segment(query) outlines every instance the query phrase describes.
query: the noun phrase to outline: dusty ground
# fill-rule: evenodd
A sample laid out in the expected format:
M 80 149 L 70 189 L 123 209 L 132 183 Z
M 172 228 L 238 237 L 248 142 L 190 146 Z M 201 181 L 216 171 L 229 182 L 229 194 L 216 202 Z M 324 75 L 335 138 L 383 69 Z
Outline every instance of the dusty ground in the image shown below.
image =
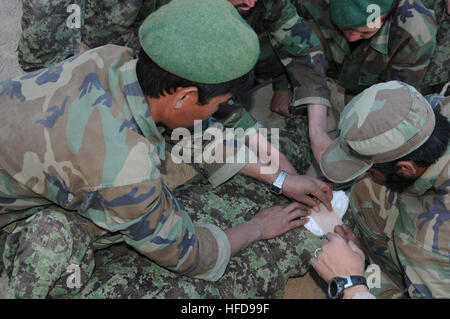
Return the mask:
M 0 30 L 3 30 L 0 34 L 0 81 L 23 73 L 18 63 L 17 54 L 17 47 L 21 32 L 20 20 L 22 12 L 21 5 L 21 0 L 0 0 Z M 308 274 L 305 277 L 289 279 L 284 298 L 292 299 L 299 298 L 326 298 L 326 294 L 322 282 L 314 275 Z M 271 96 L 271 87 L 267 85 L 255 91 L 252 97 L 252 108 L 254 116 L 267 128 L 274 127 L 284 127 L 284 122 L 283 118 L 269 111 L 268 106 Z M 258 106 L 258 112 L 253 111 Z
M 20 0 L 0 0 L 0 30 L 3 30 L 0 34 L 0 80 L 3 80 L 9 77 L 21 74 L 22 72 L 18 63 L 16 50 L 21 31 L 20 22 L 21 15 L 22 13 Z

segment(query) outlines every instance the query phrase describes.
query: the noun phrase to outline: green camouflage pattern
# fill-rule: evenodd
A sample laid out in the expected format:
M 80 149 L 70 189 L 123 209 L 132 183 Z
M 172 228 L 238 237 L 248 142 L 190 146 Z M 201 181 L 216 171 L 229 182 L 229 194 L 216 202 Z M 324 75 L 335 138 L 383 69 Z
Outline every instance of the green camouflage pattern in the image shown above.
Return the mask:
M 80 288 L 84 286 L 92 275 L 95 264 L 93 247 L 89 236 L 72 215 L 55 206 L 48 208 L 36 213 L 19 224 L 10 235 L 0 242 L 2 251 L 2 270 L 8 281 L 8 288 L 6 292 L 2 292 L 6 298 L 43 298 L 74 297 L 80 292 Z M 70 277 L 72 273 L 71 266 L 78 265 L 79 275 L 79 286 L 66 284 L 72 282 Z
M 119 45 L 125 45 L 137 50 L 140 46 L 137 36 L 137 31 L 140 25 L 149 14 L 170 1 L 168 0 L 110 0 L 106 1 L 86 0 L 23 0 L 22 33 L 18 47 L 19 63 L 24 71 L 31 71 L 50 66 L 79 53 L 82 42 L 91 48 L 111 43 Z M 80 28 L 69 28 L 67 22 L 76 11 L 68 9 L 70 5 L 78 5 L 80 9 Z
M 305 18 L 321 41 L 323 46 L 326 60 L 328 64 L 327 75 L 338 80 L 341 85 L 350 93 L 355 94 L 376 83 L 397 80 L 407 83 L 418 88 L 422 83 L 426 71 L 435 51 L 436 43 L 437 24 L 434 13 L 423 6 L 419 0 L 400 0 L 395 8 L 388 17 L 380 30 L 370 39 L 364 40 L 352 51 L 350 46 L 343 34 L 331 21 L 329 10 L 329 0 L 295 0 L 296 6 L 301 16 Z
M 326 177 L 335 182 L 347 182 L 354 179 L 370 168 L 373 163 L 380 163 L 393 161 L 413 151 L 422 145 L 430 136 L 434 128 L 435 120 L 432 108 L 426 99 L 413 87 L 398 81 L 391 81 L 374 85 L 360 93 L 347 104 L 341 113 L 339 125 L 340 136 L 321 154 L 321 169 Z
M 351 189 L 350 204 L 356 227 L 366 253 L 370 257 L 370 262 L 379 265 L 382 271 L 380 286 L 371 288 L 370 291 L 379 298 L 448 298 L 450 291 L 449 243 L 450 233 L 450 220 L 449 216 L 450 206 L 449 198 L 450 184 L 450 144 L 443 156 L 426 170 L 411 186 L 401 193 L 392 191 L 385 187 L 374 182 L 370 177 L 366 177 L 356 183 Z M 441 98 L 441 113 L 448 118 L 450 103 Z
M 403 297 L 418 298 L 448 298 L 450 291 L 449 243 L 450 229 L 449 214 L 450 208 L 449 204 L 450 178 L 449 174 L 450 152 L 450 147 L 444 156 L 440 158 L 438 162 L 429 167 L 423 176 L 418 179 L 412 186 L 402 193 L 393 192 L 385 187 L 375 183 L 369 178 L 362 179 L 352 188 L 351 205 L 357 227 L 366 251 L 370 257 L 372 262 L 378 264 L 386 278 L 380 287 L 374 287 L 370 291 L 379 298 Z
M 446 0 L 434 1 L 436 0 L 422 0 L 423 4 L 428 8 L 434 10 L 438 26 L 438 31 L 436 37 L 436 43 L 437 41 L 436 49 L 424 78 L 422 87 L 420 88 L 421 94 L 430 94 L 441 91 L 441 85 L 450 81 L 450 68 L 448 67 L 450 64 L 450 15 L 446 10 Z
M 57 281 L 58 294 L 51 290 L 47 297 L 54 298 L 162 298 L 166 299 L 177 298 L 282 298 L 288 277 L 304 275 L 309 269 L 309 261 L 315 249 L 319 247 L 321 239 L 313 235 L 304 228 L 299 228 L 277 238 L 252 244 L 249 248 L 232 257 L 224 275 L 219 281 L 210 282 L 178 275 L 152 262 L 124 244 L 119 244 L 95 252 L 95 269 L 87 281 L 82 277 L 80 289 L 68 290 L 65 276 Z M 250 219 L 259 209 L 277 204 L 289 203 L 286 198 L 273 195 L 267 186 L 243 175 L 239 175 L 214 190 L 203 176 L 199 175 L 173 192 L 195 222 L 213 222 L 221 228 L 226 229 Z M 46 296 L 32 291 L 28 294 L 23 294 L 11 288 L 9 297 L 36 298 Z M 57 262 L 63 264 L 65 259 L 53 255 L 50 263 L 47 259 L 44 264 L 48 267 Z M 26 275 L 35 274 L 34 264 L 27 265 Z M 290 148 L 297 151 L 296 144 L 291 142 Z M 85 261 L 80 261 L 77 265 L 85 268 Z M 20 267 L 16 266 L 16 272 L 20 273 Z M 22 285 L 28 286 L 26 281 L 21 281 Z M 88 245 L 90 241 L 85 241 L 82 245 Z M 20 229 L 14 233 L 22 233 Z M 21 278 L 15 278 L 19 283 Z M 36 283 L 32 287 L 39 287 Z M 26 242 L 21 245 L 26 247 Z
M 214 188 L 210 182 L 214 174 L 198 175 L 194 180 L 172 191 L 162 183 L 166 145 L 162 130 L 155 125 L 144 99 L 135 75 L 135 62 L 131 49 L 108 45 L 84 53 L 48 68 L 0 82 L 0 106 L 5 112 L 0 121 L 2 147 L 0 153 L 0 215 L 3 273 L 9 280 L 7 296 L 30 298 L 52 297 L 107 298 L 199 298 L 210 297 L 233 298 L 282 297 L 287 278 L 304 274 L 308 269 L 312 253 L 320 244 L 320 239 L 300 228 L 273 240 L 259 242 L 227 261 L 226 251 L 218 246 L 225 240 L 223 230 L 249 219 L 262 208 L 290 202 L 285 198 L 272 195 L 265 184 L 240 174 Z M 308 139 L 307 118 L 295 118 L 288 125 L 295 133 L 279 133 L 282 149 L 299 172 L 304 172 L 313 160 Z M 238 115 L 224 116 L 223 124 L 228 127 L 252 128 L 255 123 L 240 109 Z M 80 266 L 83 274 L 79 289 L 67 291 L 67 281 L 71 274 L 67 267 L 73 263 Z M 94 269 L 91 256 L 91 249 L 96 251 Z M 42 274 L 43 269 L 57 269 L 51 274 Z M 50 234 L 36 240 L 37 233 Z M 72 243 L 72 249 L 63 250 L 68 242 Z
M 435 11 L 437 22 L 433 20 L 432 14 L 421 6 L 418 0 L 402 1 L 395 14 L 389 19 L 384 27 L 374 38 L 362 45 L 353 53 L 344 37 L 331 23 L 328 10 L 328 1 L 288 0 L 260 0 L 245 18 L 258 34 L 260 39 L 261 55 L 256 69 L 259 77 L 263 79 L 275 78 L 273 85 L 274 90 L 285 90 L 291 87 L 294 92 L 292 105 L 321 104 L 330 106 L 330 90 L 326 84 L 325 74 L 338 80 L 352 95 L 373 84 L 390 80 L 400 80 L 417 87 L 426 74 L 420 89 L 424 95 L 436 92 L 435 86 L 449 81 L 449 71 L 450 29 L 449 15 L 445 12 L 444 1 L 423 1 L 426 6 Z M 136 50 L 140 49 L 137 33 L 138 28 L 148 14 L 152 13 L 170 0 L 133 0 L 123 1 L 61 0 L 55 1 L 23 0 L 22 34 L 18 49 L 20 63 L 25 72 L 49 66 L 79 52 L 82 41 L 91 48 L 110 43 L 129 46 Z M 81 9 L 81 29 L 68 29 L 66 22 L 71 13 L 65 11 L 70 4 L 79 4 Z M 421 25 L 420 29 L 414 35 L 407 31 L 414 25 Z M 388 53 L 388 41 L 393 49 Z
M 326 85 L 325 72 L 326 62 L 323 55 L 319 39 L 310 28 L 303 17 L 299 15 L 296 8 L 290 0 L 259 0 L 246 18 L 247 24 L 251 25 L 260 38 L 261 54 L 257 67 L 257 76 L 266 79 L 282 75 L 274 81 L 273 86 L 275 90 L 286 90 L 290 87 L 293 91 L 292 106 L 298 106 L 310 103 L 316 103 L 331 106 L 330 99 L 331 92 Z
M 226 247 L 219 249 L 218 242 L 229 244 L 225 234 L 216 227 L 201 227 L 194 225 L 180 204 L 161 180 L 161 161 L 165 160 L 165 140 L 152 118 L 138 82 L 135 69 L 136 62 L 131 49 L 108 44 L 74 57 L 48 68 L 0 82 L 0 105 L 8 115 L 1 118 L 1 126 L 5 138 L 0 156 L 0 192 L 2 200 L 0 226 L 5 226 L 18 219 L 26 217 L 54 203 L 70 211 L 76 212 L 97 226 L 89 225 L 90 232 L 96 236 L 94 245 L 98 248 L 119 241 L 124 241 L 143 254 L 176 272 L 214 279 L 226 265 Z M 213 184 L 217 185 L 231 177 L 249 162 L 226 163 L 202 170 Z M 245 152 L 246 146 L 237 140 L 228 142 L 236 153 Z M 208 252 L 199 257 L 200 242 L 204 242 L 203 249 Z M 251 128 L 255 122 L 245 121 L 245 128 Z M 16 147 L 23 141 L 30 141 L 22 148 Z M 233 122 L 242 123 L 238 117 Z M 208 163 L 204 155 L 204 167 Z M 227 125 L 234 126 L 231 119 Z M 14 123 L 23 123 L 21 127 Z
M 99 1 L 85 0 L 71 1 L 67 0 L 52 2 L 37 0 L 24 0 L 22 24 L 23 34 L 19 44 L 19 61 L 25 72 L 49 66 L 79 52 L 81 41 L 91 48 L 110 43 L 129 46 L 135 49 L 141 49 L 136 36 L 138 28 L 146 16 L 171 0 L 157 0 Z M 262 53 L 257 66 L 257 77 L 268 79 L 281 75 L 281 81 L 276 81 L 273 88 L 277 90 L 288 89 L 288 84 L 294 89 L 293 106 L 308 103 L 319 103 L 330 106 L 330 93 L 324 77 L 325 63 L 318 38 L 310 30 L 289 0 L 259 0 L 245 19 L 258 34 Z M 66 24 L 69 14 L 64 11 L 72 3 L 79 4 L 82 9 L 82 29 L 69 29 Z M 57 18 L 53 17 L 56 12 L 60 13 Z M 315 86 L 310 83 L 321 83 Z M 308 100 L 304 100 L 306 94 Z

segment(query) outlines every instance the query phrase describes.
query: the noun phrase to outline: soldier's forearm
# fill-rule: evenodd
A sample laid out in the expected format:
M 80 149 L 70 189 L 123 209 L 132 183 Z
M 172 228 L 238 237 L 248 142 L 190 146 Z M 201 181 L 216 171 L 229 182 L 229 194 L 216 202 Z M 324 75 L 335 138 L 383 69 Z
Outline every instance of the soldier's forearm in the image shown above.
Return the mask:
M 327 133 L 327 106 L 319 104 L 309 104 L 308 107 L 309 132 L 310 136 L 314 136 L 318 134 Z
M 225 232 L 229 240 L 231 249 L 231 256 L 235 255 L 235 254 L 249 246 L 251 244 L 260 239 L 261 235 L 261 231 L 260 227 L 256 224 L 251 222 L 247 222 L 242 224 L 241 224 L 229 229 Z
M 247 164 L 240 172 L 244 174 L 265 182 L 269 184 L 273 183 L 278 175 L 280 170 L 283 170 L 291 174 L 297 174 L 296 170 L 285 156 L 261 134 L 259 132 L 249 140 L 249 148 L 257 154 L 258 154 L 257 162 Z

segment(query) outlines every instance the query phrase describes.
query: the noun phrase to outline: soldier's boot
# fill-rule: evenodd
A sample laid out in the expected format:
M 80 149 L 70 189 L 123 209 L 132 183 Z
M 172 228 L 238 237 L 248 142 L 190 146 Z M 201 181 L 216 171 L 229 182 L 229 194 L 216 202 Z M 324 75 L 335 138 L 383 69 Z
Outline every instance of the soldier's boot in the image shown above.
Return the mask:
M 18 225 L 14 231 L 7 236 L 2 257 L 4 267 L 1 282 L 1 286 L 7 291 L 1 291 L 4 298 L 26 298 L 67 297 L 75 294 L 89 279 L 93 271 L 95 263 L 91 240 L 88 235 L 77 222 L 74 217 L 56 210 L 47 209 L 33 215 Z

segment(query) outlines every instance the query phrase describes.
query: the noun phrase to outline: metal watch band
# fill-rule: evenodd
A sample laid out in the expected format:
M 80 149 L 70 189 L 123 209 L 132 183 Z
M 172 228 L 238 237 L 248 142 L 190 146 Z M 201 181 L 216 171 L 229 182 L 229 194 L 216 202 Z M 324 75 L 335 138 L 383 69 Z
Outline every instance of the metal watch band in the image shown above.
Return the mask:
M 278 195 L 282 193 L 282 186 L 286 177 L 289 175 L 286 171 L 282 170 L 281 170 L 278 176 L 271 186 L 270 189 L 272 192 Z

